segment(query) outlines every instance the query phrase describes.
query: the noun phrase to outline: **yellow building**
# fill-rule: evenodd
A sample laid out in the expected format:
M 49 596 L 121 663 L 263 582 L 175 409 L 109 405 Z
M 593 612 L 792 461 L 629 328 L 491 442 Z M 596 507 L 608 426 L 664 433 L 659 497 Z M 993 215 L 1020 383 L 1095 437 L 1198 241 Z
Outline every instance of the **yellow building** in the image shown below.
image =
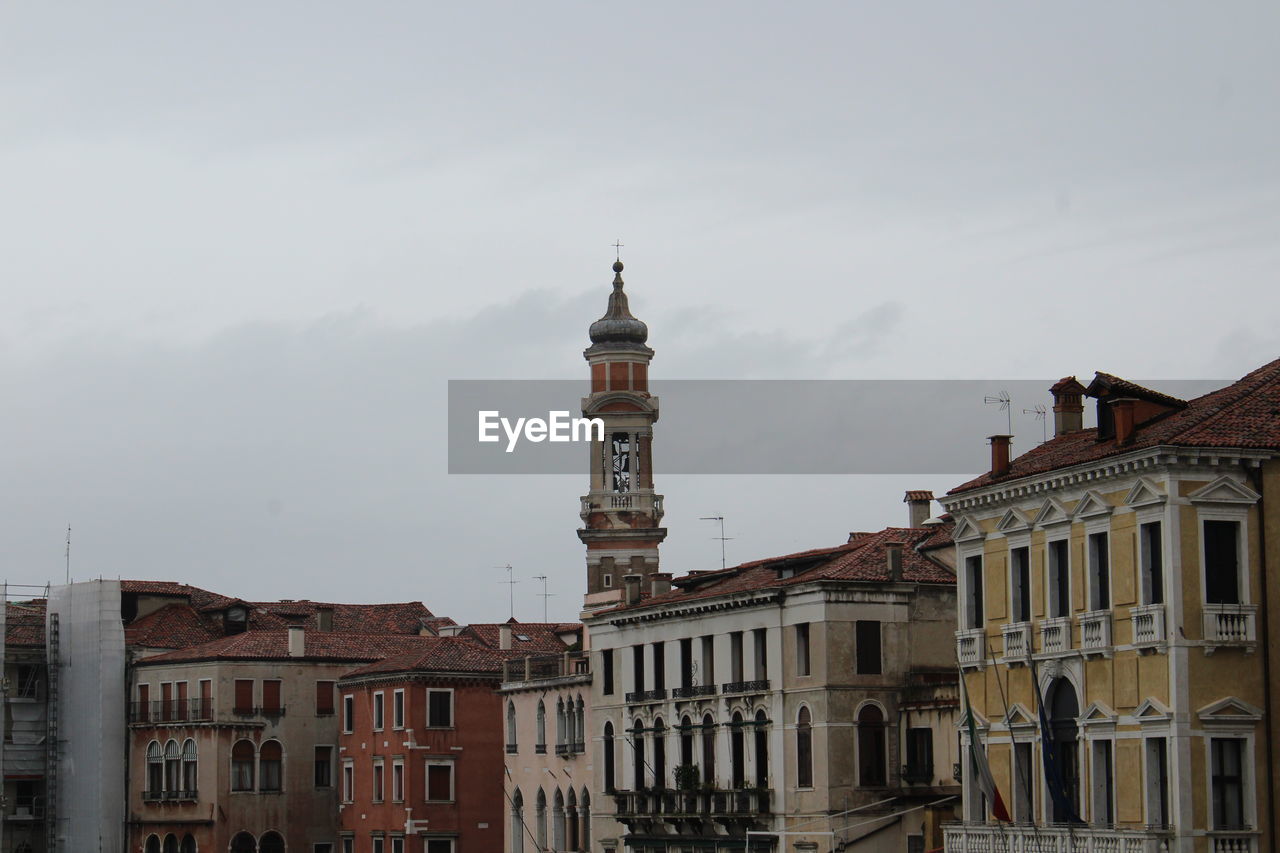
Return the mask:
M 965 729 L 964 820 L 945 832 L 948 853 L 1139 853 L 1275 853 L 1277 710 L 1280 652 L 1280 578 L 1267 578 L 1280 564 L 1280 360 L 1210 394 L 1186 402 L 1100 372 L 1086 389 L 1071 376 L 1054 385 L 1055 438 L 1012 460 L 1009 436 L 992 436 L 992 471 L 952 491 L 942 502 L 955 517 L 959 590 L 957 653 L 993 776 L 1013 823 L 996 822 L 977 784 Z M 1096 400 L 1099 427 L 1082 429 L 1084 397 Z M 1045 763 L 1058 764 L 1062 796 L 1055 801 L 1046 778 Z

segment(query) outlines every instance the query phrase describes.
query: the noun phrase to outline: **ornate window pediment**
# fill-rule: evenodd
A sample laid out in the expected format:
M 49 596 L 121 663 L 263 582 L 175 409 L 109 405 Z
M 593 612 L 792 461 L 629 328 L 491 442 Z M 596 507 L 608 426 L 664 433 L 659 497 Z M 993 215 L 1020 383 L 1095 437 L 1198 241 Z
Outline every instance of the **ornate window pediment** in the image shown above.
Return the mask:
M 1253 505 L 1260 499 L 1260 495 L 1225 474 L 1212 482 L 1190 494 L 1187 498 L 1194 504 L 1220 504 L 1240 506 Z
M 1145 477 L 1141 477 L 1133 486 L 1124 499 L 1123 503 L 1130 507 L 1141 507 L 1164 503 L 1167 499 L 1167 495 L 1160 491 L 1156 485 Z
M 1035 527 L 1046 527 L 1070 522 L 1071 514 L 1060 501 L 1051 497 L 1046 500 L 1037 513 L 1033 521 Z
M 1148 698 L 1141 703 L 1134 712 L 1134 716 L 1141 724 L 1154 723 L 1158 722 L 1163 723 L 1168 722 L 1171 718 L 1171 712 L 1164 704 L 1153 698 Z
M 1197 711 L 1197 715 L 1203 724 L 1239 724 L 1256 722 L 1262 719 L 1262 710 L 1236 697 L 1226 697 L 1203 707 Z
M 996 530 L 1005 534 L 1028 531 L 1032 524 L 1030 517 L 1016 508 L 1008 509 L 997 523 Z
M 1095 490 L 1089 490 L 1077 505 L 1073 514 L 1073 519 L 1081 519 L 1096 518 L 1111 514 L 1116 508 Z
M 953 532 L 952 537 L 954 541 L 961 542 L 981 540 L 985 540 L 986 534 L 973 520 L 966 516 L 961 519 Z

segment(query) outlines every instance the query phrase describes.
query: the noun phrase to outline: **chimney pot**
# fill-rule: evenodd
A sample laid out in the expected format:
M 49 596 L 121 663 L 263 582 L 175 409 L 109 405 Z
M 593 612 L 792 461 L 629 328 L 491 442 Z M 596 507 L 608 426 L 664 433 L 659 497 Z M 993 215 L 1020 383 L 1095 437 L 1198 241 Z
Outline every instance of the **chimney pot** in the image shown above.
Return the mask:
M 900 582 L 903 577 L 903 553 L 904 543 L 893 541 L 885 543 L 886 560 L 888 577 L 891 582 Z
M 1126 445 L 1133 442 L 1135 429 L 1135 408 L 1136 400 L 1132 398 L 1118 398 L 1108 401 L 1112 409 L 1115 437 L 1117 445 Z
M 625 595 L 624 603 L 628 605 L 637 603 L 640 599 L 642 576 L 638 574 L 628 574 L 623 576 Z
M 1066 433 L 1083 429 L 1083 399 L 1086 389 L 1073 375 L 1059 380 L 1050 390 L 1054 400 L 1053 410 L 1054 414 L 1055 437 Z
M 933 492 L 924 490 L 910 490 L 905 493 L 904 502 L 908 504 L 909 512 L 908 527 L 915 528 L 921 527 L 930 516 L 930 509 L 933 498 Z
M 288 653 L 289 657 L 301 657 L 305 656 L 305 630 L 303 626 L 296 625 L 288 626 Z
M 502 650 L 508 650 L 512 648 L 512 628 L 510 624 L 505 624 L 499 625 L 499 648 Z
M 655 596 L 663 594 L 671 590 L 671 586 L 672 574 L 657 572 L 650 575 L 651 585 L 651 594 Z
M 1010 469 L 1010 446 L 1013 435 L 991 435 L 989 439 L 991 446 L 991 475 L 1000 476 L 1008 473 Z

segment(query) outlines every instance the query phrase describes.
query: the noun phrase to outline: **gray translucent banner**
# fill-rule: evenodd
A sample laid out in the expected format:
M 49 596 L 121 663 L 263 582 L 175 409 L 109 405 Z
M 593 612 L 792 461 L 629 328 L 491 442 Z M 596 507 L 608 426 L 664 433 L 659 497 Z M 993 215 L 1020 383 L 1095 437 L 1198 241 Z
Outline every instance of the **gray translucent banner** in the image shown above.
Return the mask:
M 1013 431 L 1015 456 L 1053 436 L 1053 411 L 1048 389 L 1056 380 L 983 380 L 669 380 L 651 383 L 651 392 L 660 399 L 660 421 L 654 426 L 653 461 L 655 474 L 916 474 L 967 475 L 986 470 L 990 459 L 986 436 Z M 590 392 L 586 380 L 450 380 L 448 392 L 448 457 L 450 474 L 586 474 L 589 459 L 588 445 L 581 441 L 532 441 L 522 428 L 514 441 L 509 437 L 521 418 L 548 421 L 559 411 L 561 435 L 573 437 L 568 419 L 581 417 L 581 399 Z M 1134 380 L 1163 393 L 1188 400 L 1230 383 L 1224 380 Z M 491 412 L 487 434 L 498 440 L 480 442 L 480 412 Z M 1094 423 L 1093 400 L 1086 398 L 1085 425 Z M 1049 411 L 1041 418 L 1035 412 L 1037 405 Z M 1004 395 L 1011 401 L 1005 409 L 999 399 Z M 507 429 L 496 421 L 505 417 Z

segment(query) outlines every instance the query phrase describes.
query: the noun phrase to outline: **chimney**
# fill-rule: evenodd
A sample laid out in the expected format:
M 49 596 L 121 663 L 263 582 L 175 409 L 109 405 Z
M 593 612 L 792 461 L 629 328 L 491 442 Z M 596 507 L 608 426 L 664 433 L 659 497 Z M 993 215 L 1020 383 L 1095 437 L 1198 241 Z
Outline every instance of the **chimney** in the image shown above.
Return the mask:
M 500 650 L 508 650 L 512 648 L 512 628 L 509 623 L 505 623 L 499 626 L 499 646 Z
M 910 490 L 905 493 L 904 502 L 909 505 L 909 512 L 908 527 L 917 528 L 924 526 L 924 522 L 931 517 L 930 511 L 933 495 L 932 491 L 918 490 Z
M 655 596 L 663 594 L 671 590 L 671 586 L 672 574 L 662 572 L 650 574 L 651 586 L 651 594 Z
M 1066 433 L 1083 429 L 1083 413 L 1084 409 L 1082 398 L 1086 391 L 1085 387 L 1078 382 L 1074 376 L 1068 376 L 1060 380 L 1051 387 L 1050 392 L 1053 396 L 1054 402 L 1053 408 L 1054 414 L 1055 437 Z
M 1115 438 L 1117 445 L 1126 445 L 1133 442 L 1135 427 L 1135 408 L 1136 400 L 1132 398 L 1116 398 L 1109 401 L 1112 410 Z
M 318 630 L 325 632 L 333 632 L 333 622 L 334 610 L 332 606 L 317 606 L 317 612 Z
M 885 548 L 888 577 L 891 582 L 901 582 L 903 575 L 903 554 L 904 542 L 890 541 L 885 543 Z
M 625 592 L 624 597 L 624 604 L 629 605 L 637 603 L 640 599 L 642 575 L 636 574 L 628 574 L 623 576 L 624 588 Z
M 991 468 L 990 473 L 994 476 L 1001 476 L 1008 473 L 1010 468 L 1010 448 L 1012 435 L 991 435 L 989 439 L 991 446 Z
M 288 644 L 288 657 L 301 657 L 305 656 L 305 630 L 303 626 L 297 625 L 290 625 L 287 630 Z

